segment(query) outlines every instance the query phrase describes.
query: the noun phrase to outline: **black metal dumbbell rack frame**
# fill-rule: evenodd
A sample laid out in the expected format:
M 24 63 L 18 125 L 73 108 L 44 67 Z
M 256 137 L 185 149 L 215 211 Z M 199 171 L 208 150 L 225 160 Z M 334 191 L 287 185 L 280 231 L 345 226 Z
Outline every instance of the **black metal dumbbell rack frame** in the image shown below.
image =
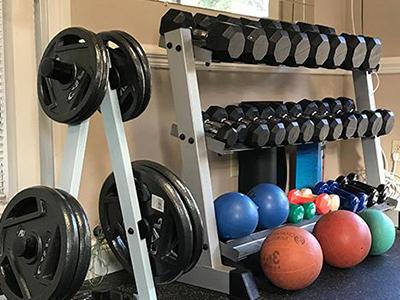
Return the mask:
M 108 83 L 107 91 L 100 107 L 101 109 L 108 146 L 113 170 L 116 182 L 129 247 L 137 290 L 137 295 L 139 299 L 153 300 L 157 299 L 155 287 L 150 264 L 146 241 L 140 237 L 138 222 L 142 219 L 134 179 L 128 145 L 121 114 L 118 98 L 115 90 L 112 90 Z M 65 142 L 60 181 L 59 187 L 77 198 L 79 193 L 84 159 L 88 135 L 90 118 L 78 125 L 69 125 Z
M 166 47 L 168 56 L 169 66 L 177 123 L 172 126 L 171 134 L 179 138 L 180 142 L 182 161 L 182 177 L 194 195 L 201 212 L 205 229 L 205 247 L 200 261 L 192 271 L 184 275 L 180 280 L 190 284 L 229 294 L 233 285 L 230 276 L 233 269 L 224 265 L 221 260 L 221 254 L 235 261 L 239 260 L 259 251 L 263 241 L 270 231 L 257 232 L 247 237 L 225 243 L 219 241 L 218 236 L 213 201 L 212 184 L 207 153 L 208 150 L 221 154 L 232 154 L 231 150 L 225 150 L 224 144 L 206 136 L 203 127 L 202 113 L 195 62 L 211 63 L 211 52 L 193 45 L 190 29 L 179 29 L 167 33 L 160 40 L 160 46 Z M 376 186 L 385 182 L 385 177 L 380 138 L 362 138 L 362 145 L 367 178 L 369 184 Z M 353 70 L 353 80 L 358 110 L 376 110 L 371 73 Z M 299 225 L 308 230 L 312 230 L 316 219 L 311 222 L 306 222 Z

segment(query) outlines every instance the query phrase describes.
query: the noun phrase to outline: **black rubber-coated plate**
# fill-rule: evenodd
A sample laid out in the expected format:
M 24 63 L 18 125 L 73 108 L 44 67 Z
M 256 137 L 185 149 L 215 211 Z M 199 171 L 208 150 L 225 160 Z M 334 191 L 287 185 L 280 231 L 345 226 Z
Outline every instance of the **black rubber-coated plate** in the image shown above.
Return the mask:
M 189 215 L 177 191 L 167 180 L 153 169 L 134 166 L 134 172 L 143 222 L 146 226 L 143 230 L 147 243 L 153 276 L 156 284 L 164 284 L 172 282 L 181 276 L 191 260 L 193 247 L 193 232 Z M 127 271 L 132 272 L 132 268 L 122 216 L 114 176 L 110 175 L 103 185 L 100 195 L 99 210 L 100 222 L 107 240 L 113 252 Z
M 14 197 L 7 206 L 0 220 L 0 235 L 1 239 L 0 248 L 0 284 L 7 299 L 17 300 L 22 299 L 42 300 L 47 299 L 58 300 L 62 298 L 68 289 L 74 275 L 79 253 L 78 228 L 72 213 L 64 199 L 56 190 L 46 187 L 38 186 L 23 190 Z
M 68 289 L 68 293 L 71 297 L 75 295 L 79 290 L 82 286 L 86 277 L 90 265 L 91 255 L 91 233 L 88 220 L 86 215 L 82 207 L 76 199 L 71 195 L 65 191 L 57 189 L 65 198 L 67 202 L 70 206 L 76 220 L 78 226 L 79 236 L 79 254 L 74 277 L 73 281 Z
M 58 122 L 70 124 L 77 124 L 88 118 L 97 110 L 103 99 L 106 91 L 108 75 L 108 61 L 106 48 L 97 35 L 92 32 L 82 28 L 72 27 L 62 31 L 51 40 L 43 54 L 39 68 L 38 77 L 38 94 L 40 103 L 43 110 L 50 118 Z
M 123 121 L 127 121 L 133 119 L 139 115 L 139 112 L 144 100 L 144 96 L 145 82 L 143 66 L 139 57 L 127 40 L 118 32 L 102 32 L 97 35 L 102 39 L 108 50 L 110 56 L 112 68 L 110 75 L 110 82 L 112 88 L 116 89 L 119 101 Z
M 142 103 L 142 105 L 137 113 L 139 115 L 143 113 L 147 107 L 149 103 L 151 96 L 152 85 L 151 80 L 151 76 L 150 65 L 148 59 L 144 50 L 138 41 L 129 34 L 125 32 L 121 31 L 115 31 L 113 32 L 117 32 L 125 38 L 131 46 L 133 50 L 138 56 L 140 59 L 143 68 L 145 81 L 144 92 L 144 99 Z
M 190 217 L 192 225 L 194 238 L 193 239 L 194 242 L 193 247 L 193 255 L 190 263 L 184 272 L 189 272 L 197 263 L 202 253 L 204 240 L 203 235 L 203 225 L 199 209 L 195 200 L 191 192 L 181 179 L 166 167 L 158 163 L 151 161 L 145 160 L 140 161 L 136 161 L 132 164 L 135 166 L 146 166 L 153 169 L 158 172 L 166 178 L 175 188 L 180 194 L 181 198 L 185 205 Z

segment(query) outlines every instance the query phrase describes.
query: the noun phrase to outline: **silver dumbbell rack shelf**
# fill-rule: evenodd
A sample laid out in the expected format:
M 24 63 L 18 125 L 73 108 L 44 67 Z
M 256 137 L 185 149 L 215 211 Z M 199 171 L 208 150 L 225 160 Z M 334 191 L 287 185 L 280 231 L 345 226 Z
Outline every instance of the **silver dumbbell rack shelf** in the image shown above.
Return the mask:
M 133 295 L 140 299 L 153 300 L 157 299 L 149 258 L 147 247 L 146 240 L 140 238 L 138 221 L 142 219 L 137 195 L 128 146 L 116 91 L 108 85 L 107 92 L 101 105 L 101 109 L 104 125 L 112 166 L 116 181 L 118 192 L 132 263 L 137 290 L 137 295 Z M 76 198 L 78 198 L 89 128 L 89 119 L 78 125 L 70 125 L 68 128 L 63 157 L 60 182 L 59 186 Z
M 226 242 L 220 242 L 218 236 L 213 201 L 212 185 L 207 150 L 222 154 L 230 154 L 237 151 L 250 150 L 246 148 L 226 149 L 222 143 L 207 136 L 204 131 L 201 105 L 196 68 L 196 61 L 209 65 L 211 61 L 211 52 L 193 45 L 190 29 L 179 29 L 167 33 L 160 40 L 160 46 L 166 48 L 168 57 L 171 82 L 177 122 L 171 127 L 171 134 L 179 139 L 180 143 L 182 160 L 182 177 L 194 195 L 199 206 L 205 227 L 205 241 L 207 245 L 196 267 L 180 279 L 183 282 L 228 294 L 230 290 L 230 279 L 229 274 L 233 269 L 221 263 L 221 255 L 235 261 L 240 260 L 254 253 L 258 252 L 265 238 L 271 231 L 267 230 L 255 233 L 244 238 Z M 362 139 L 362 145 L 367 178 L 369 184 L 377 186 L 385 181 L 380 139 L 376 137 Z M 376 110 L 371 73 L 358 71 L 352 71 L 357 106 L 359 110 Z M 316 219 L 302 223 L 298 225 L 308 230 L 312 229 L 318 217 Z M 391 205 L 381 205 L 376 208 L 383 210 L 392 209 Z

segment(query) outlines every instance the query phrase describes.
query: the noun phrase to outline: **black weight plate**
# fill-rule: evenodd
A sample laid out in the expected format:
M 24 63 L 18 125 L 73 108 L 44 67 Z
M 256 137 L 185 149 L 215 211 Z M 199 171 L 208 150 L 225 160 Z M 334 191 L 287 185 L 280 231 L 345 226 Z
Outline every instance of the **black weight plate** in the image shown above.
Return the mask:
M 153 169 L 158 172 L 168 180 L 175 188 L 180 194 L 181 198 L 185 205 L 190 217 L 193 230 L 194 237 L 193 252 L 192 258 L 190 263 L 185 270 L 185 272 L 189 272 L 197 263 L 202 253 L 204 240 L 203 233 L 203 225 L 199 209 L 195 200 L 191 192 L 181 179 L 166 167 L 158 163 L 152 161 L 144 160 L 136 161 L 132 164 L 135 166 L 145 166 Z
M 113 73 L 118 82 L 116 89 L 117 93 L 123 121 L 127 121 L 135 118 L 141 114 L 139 112 L 144 100 L 144 91 L 145 81 L 143 67 L 140 59 L 134 50 L 130 45 L 126 39 L 117 32 L 101 32 L 98 35 L 103 41 L 107 48 L 110 56 L 112 71 L 117 73 Z M 115 74 L 119 74 L 116 77 Z
M 103 99 L 106 91 L 108 75 L 108 61 L 106 48 L 96 34 L 83 28 L 73 27 L 62 31 L 53 38 L 45 50 L 40 64 L 38 78 L 38 91 L 39 101 L 45 113 L 52 119 L 61 123 L 76 124 L 81 122 L 88 118 L 97 110 Z
M 144 100 L 140 109 L 137 113 L 139 115 L 143 113 L 147 107 L 149 103 L 151 96 L 152 85 L 151 82 L 151 76 L 150 65 L 146 54 L 144 50 L 138 41 L 129 34 L 127 32 L 119 31 L 115 31 L 113 32 L 118 32 L 120 34 L 126 39 L 138 56 L 140 58 L 142 65 L 144 73 L 145 82 L 144 95 Z
M 71 211 L 62 196 L 56 190 L 46 187 L 39 186 L 26 189 L 18 193 L 7 206 L 0 220 L 0 235 L 1 239 L 0 248 L 0 284 L 7 299 L 14 300 L 24 299 L 41 300 L 59 300 L 72 280 L 78 257 L 78 228 Z
M 68 293 L 71 297 L 77 293 L 82 286 L 86 277 L 90 265 L 91 257 L 91 233 L 89 223 L 86 215 L 82 207 L 78 201 L 71 195 L 65 191 L 58 189 L 56 190 L 64 196 L 66 200 L 69 204 L 76 219 L 78 227 L 79 235 L 79 254 L 73 281 L 68 289 Z M 67 296 L 65 299 L 69 299 Z
M 134 167 L 134 172 L 137 183 L 138 196 L 143 220 L 148 227 L 146 238 L 153 275 L 156 284 L 164 284 L 172 282 L 182 275 L 185 269 L 190 262 L 192 256 L 193 240 L 192 228 L 189 216 L 183 203 L 177 191 L 163 176 L 151 169 L 143 167 Z M 113 252 L 127 271 L 132 272 L 127 242 L 114 178 L 111 174 L 106 180 L 101 190 L 99 206 L 100 220 L 105 236 Z M 145 187 L 150 193 L 146 198 Z

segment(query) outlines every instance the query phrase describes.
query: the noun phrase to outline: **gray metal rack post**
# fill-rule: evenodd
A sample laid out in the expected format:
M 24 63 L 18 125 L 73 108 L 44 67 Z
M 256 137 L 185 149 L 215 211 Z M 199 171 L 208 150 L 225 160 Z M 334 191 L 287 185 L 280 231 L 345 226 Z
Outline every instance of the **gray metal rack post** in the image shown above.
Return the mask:
M 146 240 L 140 238 L 138 223 L 141 218 L 140 208 L 136 191 L 130 156 L 128 146 L 116 91 L 111 89 L 109 85 L 106 94 L 102 103 L 101 108 L 111 161 L 116 181 L 129 248 L 138 295 L 134 295 L 139 299 L 150 300 L 157 299 L 147 248 Z M 66 139 L 59 186 L 73 196 L 78 197 L 89 127 L 89 119 L 78 125 L 69 126 Z
M 183 178 L 195 197 L 201 211 L 205 228 L 205 239 L 206 247 L 198 264 L 192 271 L 184 275 L 180 280 L 184 282 L 229 294 L 230 288 L 230 278 L 229 274 L 233 269 L 221 264 L 221 253 L 232 259 L 244 257 L 258 250 L 266 236 L 258 234 L 242 239 L 242 244 L 237 241 L 221 244 L 218 239 L 213 200 L 212 188 L 207 151 L 211 148 L 220 149 L 216 152 L 223 154 L 223 150 L 214 139 L 211 144 L 204 131 L 201 110 L 201 102 L 198 85 L 195 61 L 209 62 L 211 55 L 206 50 L 193 46 L 190 29 L 178 29 L 165 34 L 165 38 L 160 38 L 160 44 L 167 49 L 172 89 L 177 120 L 177 124 L 173 126 L 173 134 L 180 139 Z M 376 185 L 384 182 L 383 165 L 379 138 L 362 139 L 365 164 L 369 183 Z M 375 108 L 375 101 L 372 91 L 372 82 L 371 75 L 366 72 L 355 71 L 353 74 L 357 105 L 359 110 Z M 305 223 L 302 227 L 312 231 L 313 224 Z

